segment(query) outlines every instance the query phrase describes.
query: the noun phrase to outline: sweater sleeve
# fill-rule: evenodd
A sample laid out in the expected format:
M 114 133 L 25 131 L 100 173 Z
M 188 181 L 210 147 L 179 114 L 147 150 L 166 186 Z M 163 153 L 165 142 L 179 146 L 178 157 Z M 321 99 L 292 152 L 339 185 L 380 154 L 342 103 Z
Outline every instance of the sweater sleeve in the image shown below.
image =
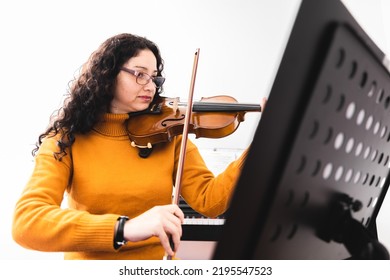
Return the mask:
M 61 206 L 67 187 L 70 174 L 70 161 L 69 156 L 65 156 L 61 161 L 55 160 L 53 153 L 57 148 L 57 142 L 55 138 L 47 138 L 42 144 L 36 158 L 35 166 L 32 174 L 24 189 L 20 198 L 17 202 L 14 213 L 12 232 L 14 240 L 25 248 L 43 251 L 61 252 L 98 250 L 105 251 L 110 250 L 114 251 L 113 242 L 114 228 L 118 215 L 114 214 L 96 215 L 89 214 L 88 212 L 70 209 L 66 209 Z
M 215 176 L 207 167 L 197 147 L 190 141 L 187 143 L 187 150 L 182 181 L 181 194 L 186 201 L 193 209 L 202 214 L 209 217 L 215 217 L 223 213 L 227 210 L 230 201 L 234 191 L 235 184 L 238 179 L 247 155 L 248 149 L 236 160 L 230 163 L 223 172 Z

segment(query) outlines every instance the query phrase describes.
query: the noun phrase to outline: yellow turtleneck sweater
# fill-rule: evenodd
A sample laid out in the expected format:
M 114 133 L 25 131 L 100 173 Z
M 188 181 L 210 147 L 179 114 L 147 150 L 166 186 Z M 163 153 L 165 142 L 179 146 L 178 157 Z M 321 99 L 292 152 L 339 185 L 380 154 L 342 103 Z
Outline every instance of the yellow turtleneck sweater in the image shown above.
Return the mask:
M 139 157 L 137 148 L 131 147 L 123 122 L 128 118 L 128 114 L 105 114 L 103 120 L 90 132 L 84 135 L 76 135 L 76 140 L 72 147 L 73 163 L 67 155 L 60 162 L 54 158 L 53 152 L 58 150 L 56 137 L 46 139 L 42 144 L 36 157 L 36 163 L 32 175 L 16 205 L 13 226 L 13 236 L 16 242 L 29 249 L 52 252 L 65 252 L 65 259 L 162 259 L 165 252 L 156 237 L 140 242 L 130 242 L 116 251 L 113 247 L 114 228 L 119 215 L 135 217 L 156 205 L 170 204 L 179 154 L 181 137 L 176 137 L 172 142 L 155 145 L 153 152 L 147 159 Z M 207 168 L 195 145 L 189 141 L 187 149 L 182 180 L 181 195 L 192 208 L 207 216 L 214 217 L 224 212 L 227 208 L 231 194 L 245 156 L 231 163 L 224 172 L 215 177 Z M 65 192 L 67 194 L 69 207 L 65 208 L 61 206 Z M 71 186 L 67 188 L 72 164 L 74 172 Z

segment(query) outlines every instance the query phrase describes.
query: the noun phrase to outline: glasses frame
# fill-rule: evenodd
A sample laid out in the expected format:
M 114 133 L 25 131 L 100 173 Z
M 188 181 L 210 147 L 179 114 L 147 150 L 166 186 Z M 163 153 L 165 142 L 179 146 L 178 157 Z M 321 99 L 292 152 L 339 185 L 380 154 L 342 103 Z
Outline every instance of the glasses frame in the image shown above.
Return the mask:
M 144 85 L 148 84 L 151 79 L 156 88 L 161 88 L 165 81 L 165 78 L 161 76 L 158 76 L 154 77 L 149 75 L 149 74 L 139 71 L 131 69 L 125 67 L 121 67 L 120 70 L 124 71 L 136 77 L 136 83 L 140 85 Z

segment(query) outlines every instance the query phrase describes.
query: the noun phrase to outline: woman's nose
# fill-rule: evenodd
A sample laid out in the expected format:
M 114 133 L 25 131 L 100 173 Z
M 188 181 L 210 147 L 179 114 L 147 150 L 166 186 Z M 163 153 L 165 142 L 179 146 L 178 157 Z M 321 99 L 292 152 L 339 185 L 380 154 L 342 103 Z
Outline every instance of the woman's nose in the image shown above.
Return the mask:
M 155 91 L 156 90 L 156 86 L 152 79 L 149 79 L 147 83 L 144 85 L 144 89 L 151 91 Z

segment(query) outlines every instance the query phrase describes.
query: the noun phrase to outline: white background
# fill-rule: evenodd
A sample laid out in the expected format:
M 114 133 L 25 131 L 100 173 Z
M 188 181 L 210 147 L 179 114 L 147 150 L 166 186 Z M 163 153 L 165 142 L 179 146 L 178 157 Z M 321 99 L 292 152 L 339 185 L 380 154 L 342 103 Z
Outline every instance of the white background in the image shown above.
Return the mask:
M 78 69 L 93 51 L 108 37 L 124 32 L 145 36 L 158 44 L 165 62 L 165 96 L 186 98 L 188 93 L 194 52 L 197 47 L 201 49 L 195 93 L 195 99 L 220 94 L 232 95 L 241 102 L 258 103 L 263 96 L 268 96 L 271 86 L 300 3 L 298 0 L 159 0 L 75 1 L 15 0 L 1 2 L 0 7 L 0 59 L 1 103 L 0 118 L 2 133 L 0 140 L 1 153 L 0 224 L 0 259 L 62 259 L 62 254 L 50 253 L 41 253 L 24 249 L 13 242 L 11 235 L 11 224 L 14 205 L 31 173 L 33 162 L 31 151 L 38 136 L 46 126 L 52 112 L 59 107 L 67 91 L 68 83 L 78 73 Z M 390 20 L 385 11 L 390 11 L 390 3 L 385 0 L 345 0 L 344 2 L 361 25 L 383 51 L 390 54 Z M 219 148 L 228 149 L 242 149 L 248 146 L 261 114 L 250 112 L 235 134 L 221 140 L 197 139 L 196 143 L 202 149 Z M 390 249 L 390 198 L 387 198 L 378 219 L 379 238 Z M 219 163 L 210 162 L 210 167 Z

